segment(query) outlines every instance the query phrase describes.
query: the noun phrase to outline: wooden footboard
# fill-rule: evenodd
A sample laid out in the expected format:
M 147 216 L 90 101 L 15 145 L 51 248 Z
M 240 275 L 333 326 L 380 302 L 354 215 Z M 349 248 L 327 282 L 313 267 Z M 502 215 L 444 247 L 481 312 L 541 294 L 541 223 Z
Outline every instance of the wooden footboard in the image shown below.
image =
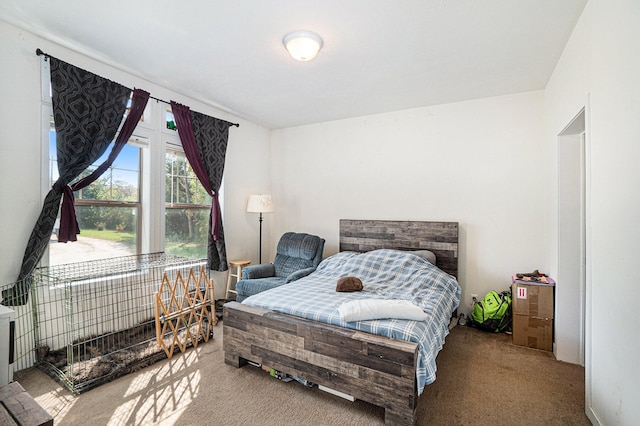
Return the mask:
M 387 425 L 404 424 L 416 424 L 416 413 L 418 398 L 416 379 L 416 367 L 418 352 L 417 344 L 326 324 L 233 302 L 224 305 L 223 322 L 223 345 L 226 363 L 239 368 L 249 361 L 265 365 L 280 371 L 350 395 L 356 398 L 385 408 L 385 421 Z

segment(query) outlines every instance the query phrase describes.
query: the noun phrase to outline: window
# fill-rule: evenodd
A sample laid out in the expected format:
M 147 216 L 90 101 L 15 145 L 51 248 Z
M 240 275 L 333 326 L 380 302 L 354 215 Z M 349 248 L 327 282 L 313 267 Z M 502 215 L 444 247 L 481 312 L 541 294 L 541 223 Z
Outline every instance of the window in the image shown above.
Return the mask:
M 207 249 L 211 198 L 206 192 L 198 180 L 188 162 L 181 148 L 168 142 L 166 156 L 166 170 L 165 181 L 166 185 L 165 224 L 165 252 L 177 255 L 192 258 L 207 258 Z
M 140 245 L 138 228 L 140 228 L 141 206 L 140 188 L 142 167 L 141 155 L 143 150 L 148 144 L 144 138 L 132 137 L 111 166 L 103 175 L 90 185 L 75 193 L 76 215 L 81 232 L 76 243 L 57 244 L 57 233 L 59 225 L 59 217 L 55 224 L 49 247 L 49 264 L 52 265 L 121 256 L 138 253 Z M 55 137 L 55 129 L 52 123 L 49 133 L 49 180 L 51 186 L 58 178 Z M 81 174 L 80 178 L 88 175 L 106 160 L 113 145 L 91 166 Z

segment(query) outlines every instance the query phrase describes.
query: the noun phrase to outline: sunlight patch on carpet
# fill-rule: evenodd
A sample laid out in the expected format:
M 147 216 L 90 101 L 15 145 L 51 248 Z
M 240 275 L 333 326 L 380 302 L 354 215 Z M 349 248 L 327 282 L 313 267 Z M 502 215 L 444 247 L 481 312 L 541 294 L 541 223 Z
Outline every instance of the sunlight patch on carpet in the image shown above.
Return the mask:
M 44 393 L 41 395 L 34 398 L 55 420 L 56 423 L 61 422 L 70 411 L 77 401 L 76 397 L 66 392 L 66 388 L 59 386 L 54 390 Z
M 176 357 L 161 365 L 147 367 L 132 380 L 123 397 L 125 401 L 115 410 L 108 424 L 112 426 L 128 424 L 141 424 L 145 422 L 160 423 L 167 425 L 177 424 L 181 416 L 198 395 L 200 389 L 201 375 L 200 371 L 189 367 L 198 361 L 200 348 L 194 348 L 186 353 Z

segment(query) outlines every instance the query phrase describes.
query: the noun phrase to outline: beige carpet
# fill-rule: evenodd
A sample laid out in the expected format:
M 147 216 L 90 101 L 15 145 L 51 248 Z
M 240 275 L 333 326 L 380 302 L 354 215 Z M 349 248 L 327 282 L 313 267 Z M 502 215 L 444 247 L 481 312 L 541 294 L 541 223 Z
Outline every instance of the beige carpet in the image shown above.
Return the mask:
M 222 326 L 219 322 L 214 340 L 193 349 L 77 396 L 72 395 L 51 378 L 35 368 L 16 373 L 15 378 L 54 417 L 56 425 L 141 425 L 145 424 L 184 425 L 374 425 L 384 423 L 384 410 L 360 401 L 353 403 L 296 382 L 285 383 L 271 377 L 259 368 L 248 366 L 237 369 L 224 364 L 222 346 Z M 584 411 L 584 368 L 556 361 L 550 353 L 513 346 L 509 335 L 487 333 L 466 327 L 456 327 L 452 331 L 437 359 L 438 369 L 436 382 L 428 386 L 420 400 L 419 425 L 590 425 Z

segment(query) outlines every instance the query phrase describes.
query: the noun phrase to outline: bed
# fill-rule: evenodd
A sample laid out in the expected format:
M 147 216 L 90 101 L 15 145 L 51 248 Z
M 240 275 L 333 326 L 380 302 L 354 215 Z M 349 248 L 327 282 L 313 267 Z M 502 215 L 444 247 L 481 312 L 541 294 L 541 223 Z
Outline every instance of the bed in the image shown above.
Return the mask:
M 231 302 L 224 305 L 223 325 L 225 362 L 236 367 L 249 363 L 268 366 L 274 369 L 385 408 L 385 424 L 416 424 L 418 398 L 425 386 L 435 380 L 435 359 L 446 337 L 451 316 L 459 302 L 460 289 L 457 283 L 458 223 L 452 222 L 340 220 L 340 252 L 324 260 L 316 272 L 296 282 L 252 296 L 241 303 Z M 371 298 L 377 299 L 405 299 L 421 307 L 427 314 L 429 320 L 419 321 L 386 319 L 350 322 L 341 319 L 338 309 L 343 302 Z M 365 276 L 363 292 L 335 293 L 336 276 Z M 437 269 L 413 254 L 400 252 L 428 250 L 436 255 Z M 431 281 L 433 275 L 438 281 L 426 290 L 413 282 Z M 425 294 L 434 291 L 431 287 L 442 287 L 447 296 Z M 382 265 L 370 273 L 367 268 L 370 264 Z M 312 288 L 318 292 L 315 296 L 306 292 Z

